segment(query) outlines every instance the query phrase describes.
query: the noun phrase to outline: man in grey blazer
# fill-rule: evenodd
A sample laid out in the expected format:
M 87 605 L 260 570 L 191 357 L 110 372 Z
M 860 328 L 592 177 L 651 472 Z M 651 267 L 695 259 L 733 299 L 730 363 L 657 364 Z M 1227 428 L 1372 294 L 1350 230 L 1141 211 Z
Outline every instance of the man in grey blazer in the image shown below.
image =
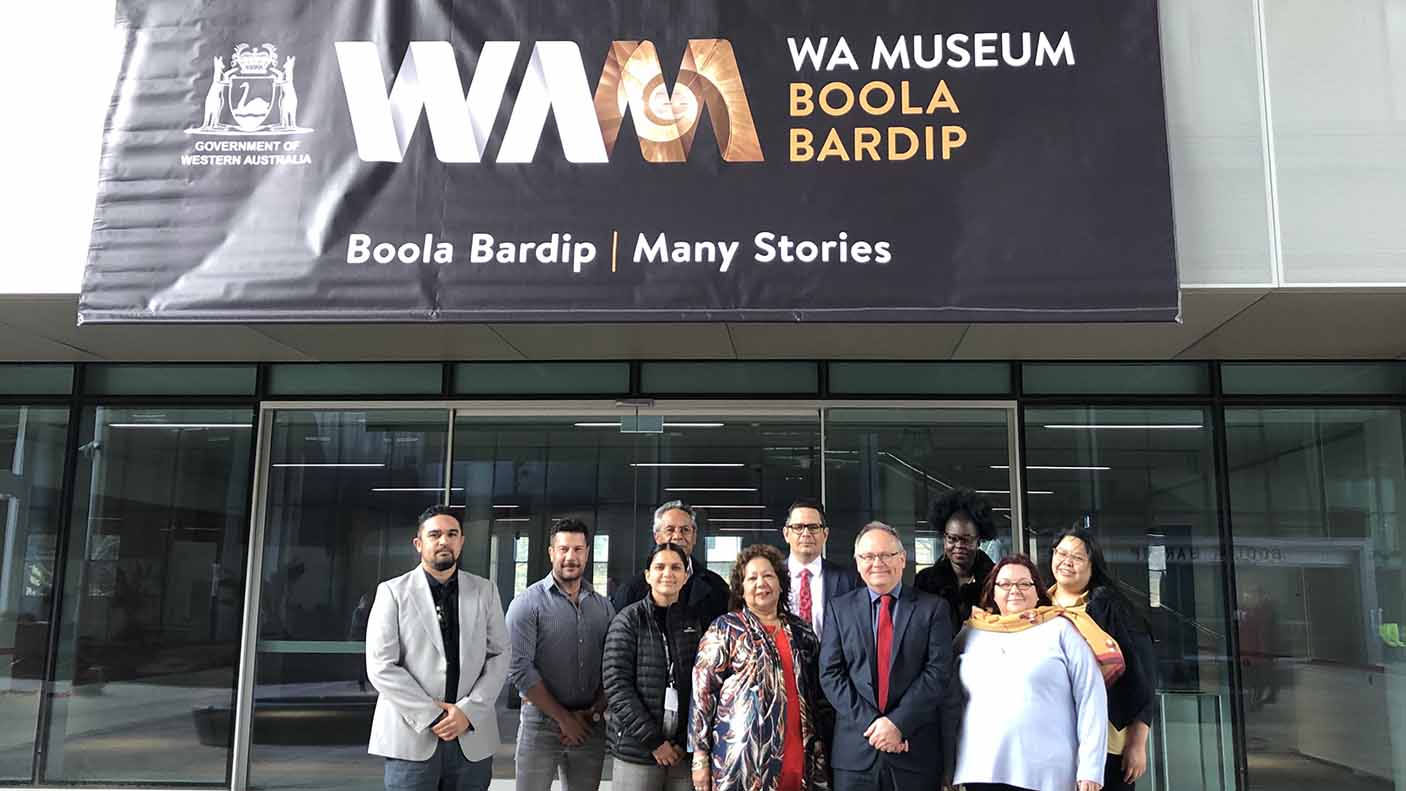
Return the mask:
M 410 572 L 380 584 L 367 623 L 366 656 L 368 679 L 378 692 L 368 752 L 385 757 L 385 786 L 388 791 L 486 791 L 491 780 L 491 758 L 500 744 L 495 704 L 507 676 L 510 654 L 503 610 L 497 588 L 485 579 L 457 569 L 464 540 L 460 523 L 450 510 L 436 505 L 420 515 L 414 543 L 422 563 Z

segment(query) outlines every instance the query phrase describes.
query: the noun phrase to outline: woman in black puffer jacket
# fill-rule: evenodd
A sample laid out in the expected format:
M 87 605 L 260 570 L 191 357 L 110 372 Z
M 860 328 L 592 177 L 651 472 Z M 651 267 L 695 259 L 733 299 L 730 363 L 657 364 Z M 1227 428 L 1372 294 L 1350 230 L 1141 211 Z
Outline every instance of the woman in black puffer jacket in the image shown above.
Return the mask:
M 679 593 L 688 578 L 685 550 L 674 544 L 661 544 L 652 549 L 645 573 L 651 595 L 619 611 L 609 627 L 604 646 L 602 675 L 609 708 L 608 749 L 614 760 L 612 767 L 612 788 L 618 791 L 691 791 L 691 771 L 686 746 L 692 671 L 701 637 L 707 626 L 698 612 L 679 601 Z

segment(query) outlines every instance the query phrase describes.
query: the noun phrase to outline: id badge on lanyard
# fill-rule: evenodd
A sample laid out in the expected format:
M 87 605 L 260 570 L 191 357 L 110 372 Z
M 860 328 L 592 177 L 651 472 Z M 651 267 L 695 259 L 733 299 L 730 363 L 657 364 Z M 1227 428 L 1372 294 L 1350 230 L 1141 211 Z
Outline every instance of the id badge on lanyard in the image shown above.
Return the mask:
M 668 677 L 668 685 L 665 691 L 664 702 L 663 729 L 667 737 L 671 737 L 675 734 L 679 721 L 680 706 L 674 671 L 675 666 L 670 649 L 667 634 L 661 634 L 666 658 Z

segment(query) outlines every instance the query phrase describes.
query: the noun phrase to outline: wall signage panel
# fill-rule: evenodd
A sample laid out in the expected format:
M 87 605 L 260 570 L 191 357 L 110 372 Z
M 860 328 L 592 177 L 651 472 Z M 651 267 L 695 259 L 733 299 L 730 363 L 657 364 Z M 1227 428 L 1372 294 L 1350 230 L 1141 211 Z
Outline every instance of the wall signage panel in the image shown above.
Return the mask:
M 1155 0 L 900 0 L 880 6 L 834 0 L 785 4 L 748 0 L 614 0 L 586 3 L 408 3 L 401 0 L 215 0 L 200 3 L 120 0 L 127 49 L 107 126 L 96 218 L 80 307 L 83 322 L 156 321 L 1171 321 L 1179 310 Z

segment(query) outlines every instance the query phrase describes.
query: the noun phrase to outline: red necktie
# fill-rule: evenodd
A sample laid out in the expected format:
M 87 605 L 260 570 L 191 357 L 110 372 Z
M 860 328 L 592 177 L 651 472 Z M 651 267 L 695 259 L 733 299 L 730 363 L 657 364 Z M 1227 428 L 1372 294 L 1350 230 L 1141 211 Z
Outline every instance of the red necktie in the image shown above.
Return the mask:
M 813 603 L 810 582 L 812 573 L 807 569 L 803 569 L 800 574 L 800 589 L 798 593 L 799 617 L 808 624 L 813 626 Z
M 893 636 L 893 625 L 891 612 L 892 594 L 883 594 L 880 598 L 876 640 L 878 685 L 877 700 L 881 712 L 887 708 L 889 690 L 891 649 Z

